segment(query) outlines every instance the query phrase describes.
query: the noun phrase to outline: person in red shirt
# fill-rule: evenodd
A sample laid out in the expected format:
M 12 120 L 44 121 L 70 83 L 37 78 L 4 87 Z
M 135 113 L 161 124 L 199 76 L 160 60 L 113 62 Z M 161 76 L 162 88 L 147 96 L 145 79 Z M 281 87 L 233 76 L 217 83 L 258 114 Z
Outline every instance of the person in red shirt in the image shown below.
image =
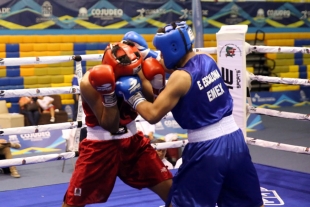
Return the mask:
M 137 113 L 123 98 L 116 97 L 115 90 L 115 85 L 118 78 L 122 76 L 129 76 L 138 75 L 142 83 L 144 96 L 149 100 L 153 100 L 152 84 L 145 77 L 141 69 L 143 62 L 152 61 L 143 67 L 162 67 L 160 63 L 154 59 L 144 61 L 139 51 L 133 43 L 129 41 L 123 41 L 115 44 L 111 44 L 106 48 L 102 62 L 102 65 L 95 66 L 84 75 L 80 83 L 80 92 L 83 108 L 86 116 L 85 120 L 87 127 L 87 138 L 83 139 L 79 146 L 79 156 L 68 188 L 64 198 L 63 207 L 82 206 L 89 204 L 106 202 L 112 191 L 116 178 L 119 177 L 123 182 L 132 187 L 137 189 L 148 188 L 157 194 L 163 201 L 167 200 L 172 181 L 172 174 L 166 168 L 147 138 L 144 137 L 142 131 L 137 131 L 135 120 Z

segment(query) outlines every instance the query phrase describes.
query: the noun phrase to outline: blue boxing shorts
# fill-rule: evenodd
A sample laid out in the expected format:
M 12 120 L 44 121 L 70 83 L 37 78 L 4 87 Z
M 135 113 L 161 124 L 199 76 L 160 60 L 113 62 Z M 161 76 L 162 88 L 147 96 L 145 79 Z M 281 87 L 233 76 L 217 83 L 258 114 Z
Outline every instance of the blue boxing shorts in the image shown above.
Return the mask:
M 251 157 L 242 132 L 239 128 L 238 130 L 218 138 L 205 141 L 187 143 L 182 155 L 183 162 L 178 171 L 173 179 L 173 183 L 166 206 L 171 203 L 173 207 L 215 207 L 217 202 L 218 207 L 258 207 L 263 205 L 259 182 L 256 170 L 251 160 Z

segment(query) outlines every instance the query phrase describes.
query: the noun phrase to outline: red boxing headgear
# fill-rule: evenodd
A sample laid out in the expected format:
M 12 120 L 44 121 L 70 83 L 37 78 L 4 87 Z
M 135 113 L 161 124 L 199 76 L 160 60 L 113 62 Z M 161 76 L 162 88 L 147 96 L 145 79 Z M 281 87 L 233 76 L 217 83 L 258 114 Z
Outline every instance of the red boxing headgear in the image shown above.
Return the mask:
M 141 69 L 141 64 L 143 59 L 140 54 L 138 49 L 133 42 L 124 40 L 123 41 L 113 44 L 108 45 L 105 51 L 104 55 L 102 59 L 102 64 L 107 64 L 112 66 L 113 67 L 116 79 L 121 76 L 127 76 L 137 74 Z

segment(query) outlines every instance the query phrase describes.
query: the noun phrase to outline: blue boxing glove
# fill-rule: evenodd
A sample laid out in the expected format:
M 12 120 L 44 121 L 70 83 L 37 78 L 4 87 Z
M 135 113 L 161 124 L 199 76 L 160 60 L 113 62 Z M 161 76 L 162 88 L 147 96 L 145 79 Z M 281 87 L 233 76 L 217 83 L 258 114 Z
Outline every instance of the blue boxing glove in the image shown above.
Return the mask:
M 137 105 L 143 101 L 145 101 L 145 99 L 142 93 L 142 87 L 141 82 L 138 76 L 122 76 L 124 77 L 120 77 L 116 82 L 116 86 L 115 91 L 117 96 L 119 97 L 123 97 L 126 102 L 133 108 L 136 109 Z
M 149 49 L 147 44 L 144 38 L 139 34 L 133 31 L 129 31 L 131 32 L 128 32 L 124 35 L 123 40 L 126 40 L 134 42 L 136 47 L 139 49 L 141 56 L 142 54 L 143 59 L 145 59 L 149 57 L 152 57 L 158 60 L 160 60 L 160 54 L 154 51 Z

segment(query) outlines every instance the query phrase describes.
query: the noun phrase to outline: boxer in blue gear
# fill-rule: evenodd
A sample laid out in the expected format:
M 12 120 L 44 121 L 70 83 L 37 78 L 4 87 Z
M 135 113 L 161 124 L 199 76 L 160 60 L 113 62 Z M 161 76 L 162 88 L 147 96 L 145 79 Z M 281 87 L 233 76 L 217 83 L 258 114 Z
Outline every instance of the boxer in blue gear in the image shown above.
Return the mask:
M 141 35 L 134 31 L 129 31 L 124 35 L 123 40 L 128 40 L 134 42 L 135 45 L 139 50 L 143 58 L 144 59 L 148 59 L 146 58 L 152 57 L 158 60 L 160 60 L 160 55 L 159 53 L 152 50 L 148 48 L 147 42 L 145 40 Z
M 221 76 L 220 70 L 213 58 L 206 54 L 196 53 L 192 50 L 192 44 L 194 40 L 194 36 L 188 25 L 184 22 L 170 24 L 159 29 L 153 40 L 153 44 L 161 53 L 164 65 L 169 69 L 174 69 L 165 88 L 153 103 L 147 101 L 136 95 L 137 91 L 126 94 L 125 100 L 134 103 L 135 110 L 146 120 L 152 124 L 158 123 L 170 110 L 179 125 L 188 131 L 188 142 L 182 154 L 183 163 L 173 179 L 173 185 L 166 206 L 181 207 L 215 207 L 216 203 L 220 207 L 259 207 L 263 204 L 258 177 L 242 132 L 236 123 L 232 115 L 233 105 L 233 99 Z

